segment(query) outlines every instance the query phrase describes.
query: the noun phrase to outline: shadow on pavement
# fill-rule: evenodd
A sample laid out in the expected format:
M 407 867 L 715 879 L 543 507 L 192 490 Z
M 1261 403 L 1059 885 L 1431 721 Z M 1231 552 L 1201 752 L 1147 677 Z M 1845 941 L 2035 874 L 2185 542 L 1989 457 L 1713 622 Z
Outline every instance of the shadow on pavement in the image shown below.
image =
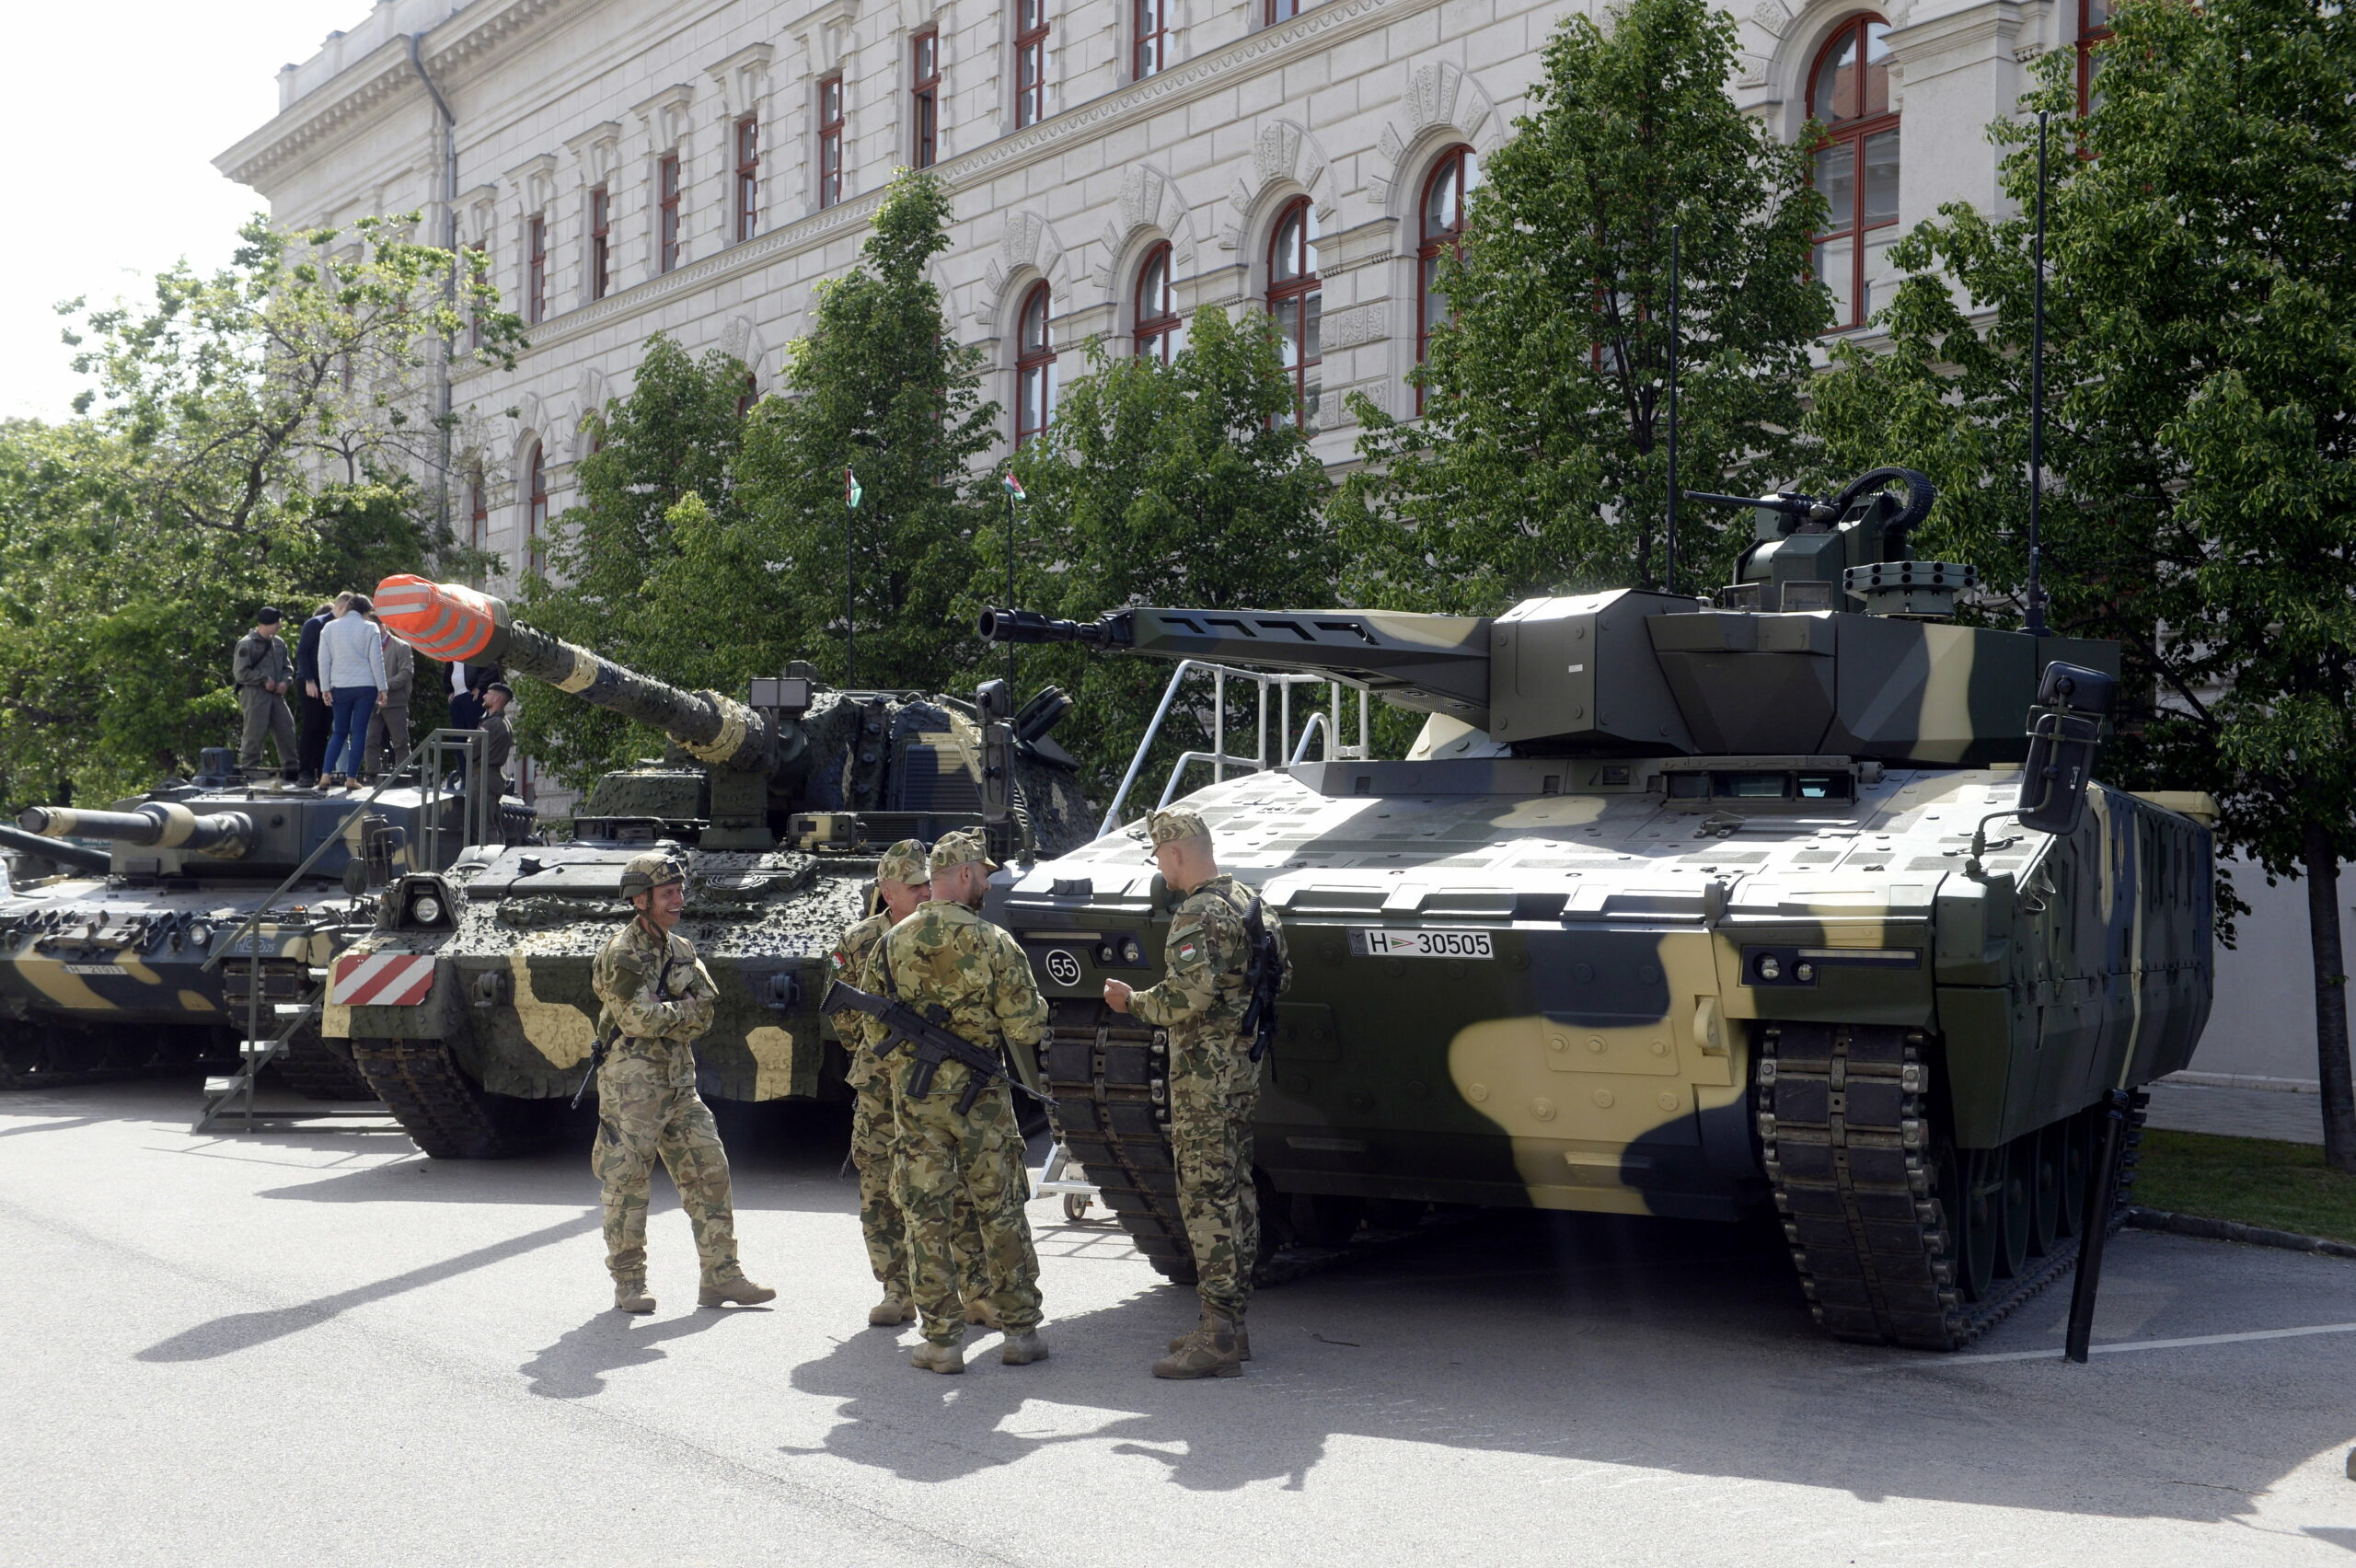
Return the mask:
M 667 1358 L 660 1344 L 706 1332 L 731 1317 L 767 1316 L 764 1309 L 695 1309 L 688 1314 L 660 1320 L 632 1317 L 606 1309 L 540 1351 L 518 1369 L 529 1379 L 530 1392 L 546 1398 L 574 1399 L 592 1397 L 606 1389 L 606 1374 Z
M 479 1269 L 601 1228 L 601 1215 L 594 1208 L 583 1216 L 364 1286 L 291 1307 L 225 1316 L 183 1331 L 137 1354 L 136 1360 L 162 1363 L 208 1360 L 247 1350 L 320 1324 L 348 1310 Z
M 39 1133 L 62 1131 L 72 1128 L 94 1124 L 109 1119 L 100 1117 L 86 1116 L 49 1121 L 20 1126 L 0 1129 L 0 1137 L 8 1137 Z
M 999 1366 L 994 1335 L 969 1339 L 966 1375 L 943 1378 L 907 1366 L 908 1343 L 848 1327 L 838 1348 L 792 1371 L 796 1390 L 841 1401 L 824 1442 L 782 1452 L 828 1455 L 918 1482 L 949 1481 L 1077 1442 L 1163 1467 L 1174 1486 L 1216 1493 L 1265 1482 L 1299 1489 L 1338 1437 L 1572 1460 L 1563 1483 L 1607 1488 L 1634 1478 L 1832 1487 L 1864 1499 L 1925 1498 L 2099 1516 L 2225 1520 L 2253 1515 L 2257 1498 L 2293 1468 L 2356 1434 L 2343 1389 L 2356 1372 L 2356 1342 L 2307 1340 L 2099 1358 L 2093 1368 L 2044 1361 L 1978 1363 L 1828 1341 L 1812 1325 L 1773 1225 L 1738 1228 L 1596 1216 L 1497 1213 L 1399 1251 L 1256 1294 L 1250 1317 L 1256 1356 L 1241 1379 L 1157 1383 L 1147 1366 L 1195 1316 L 1191 1292 L 1163 1286 L 1091 1313 L 1056 1317 L 1056 1262 L 1045 1270 L 1051 1360 L 1031 1368 Z M 2133 1233 L 2115 1241 L 2106 1293 L 2112 1341 L 2318 1320 L 2356 1284 L 2356 1266 Z M 2035 1297 L 1975 1350 L 2058 1349 L 2067 1289 Z M 1041 1228 L 1043 1251 L 1067 1228 Z

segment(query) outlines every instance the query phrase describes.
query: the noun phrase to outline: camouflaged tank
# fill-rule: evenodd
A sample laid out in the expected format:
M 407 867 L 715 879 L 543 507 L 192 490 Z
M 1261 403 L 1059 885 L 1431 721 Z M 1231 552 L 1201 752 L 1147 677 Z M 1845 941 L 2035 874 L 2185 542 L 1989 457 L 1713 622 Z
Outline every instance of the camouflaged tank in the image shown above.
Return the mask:
M 254 975 L 250 939 L 209 971 L 203 965 L 314 849 L 328 846 L 260 928 L 262 1007 L 301 1001 L 340 942 L 373 926 L 373 885 L 456 859 L 464 837 L 465 797 L 401 781 L 364 807 L 362 796 L 238 782 L 229 752 L 207 750 L 200 776 L 93 810 L 36 805 L 0 840 L 10 852 L 10 884 L 0 903 L 0 1086 L 26 1088 L 169 1068 L 227 1067 L 237 1060 Z M 270 1068 L 283 1083 L 312 1099 L 370 1099 L 343 1052 L 303 1028 Z M 511 801 L 504 819 L 512 831 L 529 811 Z
M 429 1156 L 489 1159 L 531 1146 L 583 1083 L 600 1006 L 589 983 L 593 958 L 631 914 L 618 892 L 624 864 L 654 845 L 676 846 L 687 868 L 687 905 L 678 931 L 694 942 L 721 991 L 717 1022 L 697 1044 L 702 1093 L 733 1101 L 842 1096 L 843 1050 L 818 1009 L 840 933 L 866 912 L 879 852 L 896 839 L 985 824 L 1006 859 L 1073 847 L 1090 835 L 1073 762 L 1046 734 L 1070 703 L 1051 688 L 1011 715 L 995 681 L 972 700 L 901 691 L 838 691 L 797 674 L 754 680 L 746 701 L 668 686 L 514 619 L 502 601 L 463 588 L 398 576 L 378 586 L 377 611 L 394 633 L 433 659 L 490 660 L 569 697 L 612 709 L 668 734 L 682 760 L 605 775 L 580 802 L 570 842 L 471 854 L 443 873 L 408 877 L 384 905 L 384 925 L 337 963 L 324 1028 L 350 1044 L 368 1080 Z
M 1075 640 L 1113 651 L 1328 674 L 1431 716 L 1405 760 L 1307 763 L 1232 778 L 1184 797 L 1213 829 L 1220 863 L 1281 911 L 1295 967 L 1256 1123 L 1258 1175 L 1270 1239 L 1339 1244 L 1368 1213 L 1393 1227 L 1421 1204 L 1494 1205 L 1729 1220 L 1773 1205 L 1819 1324 L 1842 1337 L 1952 1349 L 2070 1266 L 2081 1226 L 2101 1099 L 2186 1065 L 2210 1010 L 2213 805 L 2199 795 L 2133 795 L 2088 779 L 2115 646 L 1950 623 L 1968 569 L 1911 559 L 1905 536 L 1932 499 L 1921 476 L 1880 470 L 1834 498 L 1764 497 L 1738 582 L 1709 601 L 1636 590 L 1531 600 L 1492 618 L 1349 610 L 1268 613 L 1134 608 L 1086 626 L 993 613 L 983 630 L 1003 640 Z M 992 909 L 1031 952 L 1055 1010 L 1046 1066 L 1065 1142 L 1146 1255 L 1174 1280 L 1192 1273 L 1165 1134 L 1164 1037 L 1100 1004 L 1106 977 L 1144 986 L 1158 976 L 1170 902 L 1135 828 L 998 880 Z

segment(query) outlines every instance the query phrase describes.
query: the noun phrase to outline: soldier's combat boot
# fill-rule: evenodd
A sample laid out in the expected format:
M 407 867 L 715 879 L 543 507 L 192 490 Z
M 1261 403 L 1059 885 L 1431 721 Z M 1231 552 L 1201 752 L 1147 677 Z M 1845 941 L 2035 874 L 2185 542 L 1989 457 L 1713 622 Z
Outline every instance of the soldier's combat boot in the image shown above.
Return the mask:
M 1239 1359 L 1247 1362 L 1253 1359 L 1249 1336 L 1243 1319 L 1240 1316 L 1233 1320 Z M 1174 1337 L 1168 1342 L 1168 1350 L 1173 1353 L 1180 1351 L 1194 1338 L 1199 1330 Z
M 699 1306 L 710 1308 L 726 1305 L 755 1306 L 775 1299 L 777 1293 L 773 1288 L 761 1286 L 740 1275 L 733 1279 L 703 1285 L 699 1291 Z
M 619 1311 L 633 1314 L 645 1314 L 653 1312 L 656 1308 L 655 1299 L 648 1293 L 644 1280 L 638 1279 L 617 1279 L 615 1286 L 615 1309 Z
M 942 1374 L 962 1374 L 965 1367 L 961 1343 L 940 1344 L 928 1341 L 917 1347 L 911 1357 L 911 1365 L 918 1368 Z
M 1240 1376 L 1243 1366 L 1237 1338 L 1235 1319 L 1206 1310 L 1195 1332 L 1170 1355 L 1153 1365 L 1151 1373 L 1157 1378 L 1179 1379 Z
M 1008 1336 L 1002 1345 L 999 1359 L 1004 1365 L 1022 1366 L 1046 1359 L 1049 1354 L 1048 1347 L 1037 1331 L 1034 1329 Z
M 917 1315 L 911 1303 L 895 1296 L 887 1295 L 879 1304 L 870 1309 L 867 1319 L 868 1325 L 877 1327 L 895 1326 L 911 1320 Z
M 964 1321 L 970 1326 L 977 1326 L 995 1331 L 1001 1329 L 1002 1325 L 989 1303 L 983 1298 L 970 1298 L 964 1303 Z

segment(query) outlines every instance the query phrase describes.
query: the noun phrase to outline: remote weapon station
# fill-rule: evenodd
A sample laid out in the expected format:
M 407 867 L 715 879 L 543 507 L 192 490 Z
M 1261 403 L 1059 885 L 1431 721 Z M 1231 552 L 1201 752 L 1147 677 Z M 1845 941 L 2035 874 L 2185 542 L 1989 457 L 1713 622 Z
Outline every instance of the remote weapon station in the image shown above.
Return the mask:
M 631 912 L 619 896 L 624 865 L 653 847 L 670 847 L 687 870 L 688 905 L 679 931 L 693 940 L 721 991 L 718 1021 L 697 1046 L 704 1093 L 736 1101 L 841 1096 L 842 1053 L 820 1008 L 837 940 L 867 906 L 880 850 L 897 839 L 980 824 L 1004 861 L 1061 852 L 1086 838 L 1087 808 L 1070 759 L 1047 734 L 1071 703 L 1052 687 L 1012 713 L 1003 683 L 987 683 L 972 701 L 907 691 L 834 691 L 803 672 L 753 680 L 746 700 L 666 686 L 513 618 L 504 602 L 464 587 L 398 575 L 379 584 L 378 612 L 395 634 L 435 660 L 494 661 L 569 698 L 611 709 L 670 737 L 673 757 L 602 777 L 579 803 L 570 841 L 472 852 L 448 870 L 403 878 L 385 903 L 380 928 L 338 963 L 326 1031 L 347 1041 L 369 1082 L 428 1155 L 486 1159 L 530 1146 L 582 1085 L 600 1007 L 590 984 L 594 957 Z
M 1699 498 L 1754 506 L 1759 537 L 1715 600 L 1639 590 L 1530 600 L 1493 617 L 1324 609 L 1263 613 L 1135 607 L 1084 625 L 990 611 L 987 637 L 1326 677 L 1428 717 L 1406 759 L 1300 762 L 1231 778 L 1185 797 L 1214 829 L 1220 862 L 1283 914 L 1293 962 L 1255 1132 L 1266 1229 L 1331 1246 L 1351 1235 L 1370 1203 L 1497 1205 L 1725 1219 L 1773 1205 L 1820 1325 L 1841 1337 L 1953 1349 L 2069 1267 L 2089 1216 L 2109 1214 L 2094 1162 L 2108 1101 L 2188 1061 L 2211 1006 L 2212 804 L 2200 795 L 2129 795 L 2090 777 L 2118 672 L 2116 645 L 1957 624 L 1949 618 L 1971 569 L 1912 559 L 1907 537 L 1934 499 L 1922 475 L 1877 468 L 1832 497 Z M 1175 1280 L 1192 1273 L 1166 1136 L 1166 1041 L 1099 1000 L 1107 976 L 1144 985 L 1158 968 L 1168 902 L 1144 845 L 1110 826 L 1093 844 L 999 880 L 995 912 L 1032 952 L 1055 1011 L 1046 1070 L 1063 1139 L 1145 1254 Z

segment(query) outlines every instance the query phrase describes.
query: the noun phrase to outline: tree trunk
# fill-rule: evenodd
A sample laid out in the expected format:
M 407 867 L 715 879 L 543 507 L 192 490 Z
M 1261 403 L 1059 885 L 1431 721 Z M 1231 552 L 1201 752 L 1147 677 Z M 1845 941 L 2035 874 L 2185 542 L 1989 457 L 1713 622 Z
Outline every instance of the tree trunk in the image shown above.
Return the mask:
M 2329 833 L 2320 824 L 2309 824 L 2303 832 L 2303 859 L 2309 910 L 2326 1166 L 2342 1173 L 2356 1174 L 2356 1089 L 2351 1084 L 2347 986 L 2339 903 L 2339 857 Z

